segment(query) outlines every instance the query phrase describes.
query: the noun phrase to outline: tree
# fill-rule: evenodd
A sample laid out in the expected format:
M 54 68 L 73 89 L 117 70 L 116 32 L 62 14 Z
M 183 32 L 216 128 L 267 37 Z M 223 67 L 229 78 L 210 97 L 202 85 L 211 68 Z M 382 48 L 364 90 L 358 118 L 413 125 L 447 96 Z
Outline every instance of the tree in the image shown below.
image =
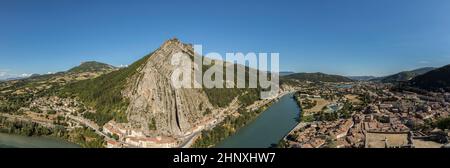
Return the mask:
M 443 130 L 448 129 L 450 129 L 450 116 L 449 118 L 441 119 L 437 121 L 437 127 Z

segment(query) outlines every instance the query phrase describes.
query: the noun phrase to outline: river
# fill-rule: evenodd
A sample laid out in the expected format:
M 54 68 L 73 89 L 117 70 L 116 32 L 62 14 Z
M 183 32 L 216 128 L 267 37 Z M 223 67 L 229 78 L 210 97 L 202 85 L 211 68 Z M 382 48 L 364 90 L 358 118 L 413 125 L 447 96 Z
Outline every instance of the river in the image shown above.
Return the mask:
M 81 146 L 74 144 L 70 143 L 60 139 L 49 137 L 30 137 L 10 134 L 0 133 L 0 148 L 78 148 Z
M 293 96 L 293 92 L 282 97 L 265 111 L 258 116 L 255 120 L 246 126 L 242 128 L 235 134 L 227 138 L 215 147 L 222 148 L 267 148 L 274 144 L 278 144 L 278 142 L 298 124 L 297 119 L 299 115 L 300 109 L 297 104 Z

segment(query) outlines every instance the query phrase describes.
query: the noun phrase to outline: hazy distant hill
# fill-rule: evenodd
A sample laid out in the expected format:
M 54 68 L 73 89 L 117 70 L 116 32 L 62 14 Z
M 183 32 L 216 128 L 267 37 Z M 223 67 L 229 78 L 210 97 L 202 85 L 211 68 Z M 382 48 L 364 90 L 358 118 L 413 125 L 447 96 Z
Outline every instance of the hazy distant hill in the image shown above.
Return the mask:
M 295 73 L 296 72 L 288 71 L 281 71 L 283 72 L 279 72 L 279 76 L 285 76 L 290 75 Z
M 347 78 L 357 81 L 368 81 L 376 78 L 378 77 L 372 76 L 347 76 Z
M 302 81 L 321 82 L 352 82 L 353 80 L 349 78 L 343 76 L 335 75 L 331 75 L 318 72 L 319 73 L 297 73 L 289 75 L 282 77 L 285 80 L 298 80 Z
M 430 71 L 422 75 L 420 75 L 411 80 L 410 83 L 413 86 L 429 90 L 436 90 L 443 89 L 447 91 L 450 91 L 450 65 L 446 65 L 446 66 Z
M 87 61 L 89 62 L 84 62 L 80 64 L 80 65 L 73 68 L 69 70 L 68 71 L 68 72 L 73 73 L 90 72 L 104 71 L 108 71 L 111 70 L 116 69 L 115 67 L 107 64 L 94 61 Z
M 17 80 L 22 79 L 27 77 L 10 77 L 12 78 L 0 79 L 0 82 L 5 81 Z
M 376 79 L 371 79 L 371 81 L 376 81 L 386 83 L 399 82 L 404 81 L 408 81 L 419 75 L 425 74 L 426 73 L 435 69 L 434 67 L 426 67 L 422 68 L 416 69 L 415 70 L 399 72 L 399 73 L 383 77 L 375 78 Z
M 117 68 L 111 65 L 99 62 L 93 61 L 87 61 L 89 62 L 84 62 L 79 65 L 68 70 L 55 73 L 43 74 L 33 74 L 28 77 L 23 77 L 9 78 L 2 81 L 9 81 L 20 80 L 23 82 L 32 82 L 43 81 L 48 80 L 55 77 L 66 77 L 69 75 L 75 75 L 71 77 L 77 77 L 75 76 L 81 75 L 87 78 L 93 77 L 101 74 L 108 73 L 117 69 Z M 85 73 L 91 73 L 90 75 L 86 75 Z M 81 79 L 76 79 L 79 80 Z

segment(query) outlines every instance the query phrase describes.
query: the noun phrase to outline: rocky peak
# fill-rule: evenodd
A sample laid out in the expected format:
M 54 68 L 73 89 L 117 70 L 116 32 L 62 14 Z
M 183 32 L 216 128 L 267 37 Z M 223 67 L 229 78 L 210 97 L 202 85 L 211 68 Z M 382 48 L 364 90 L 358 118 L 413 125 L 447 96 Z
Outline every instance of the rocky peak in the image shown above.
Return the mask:
M 179 89 L 172 87 L 171 80 L 171 75 L 176 67 L 171 64 L 172 55 L 179 52 L 183 52 L 193 56 L 193 50 L 192 45 L 181 43 L 178 39 L 174 38 L 163 43 L 159 49 L 152 53 L 142 67 L 138 69 L 138 73 L 132 77 L 130 85 L 124 94 L 131 101 L 127 110 L 127 116 L 129 121 L 133 127 L 140 128 L 154 135 L 183 135 L 191 130 L 205 117 L 205 110 L 213 108 L 208 98 L 202 89 L 187 89 L 183 88 Z
M 192 44 L 188 44 L 182 43 L 179 39 L 175 38 L 173 38 L 164 42 L 159 49 L 167 52 L 168 51 L 184 51 L 184 52 L 189 54 L 193 54 L 194 52 Z

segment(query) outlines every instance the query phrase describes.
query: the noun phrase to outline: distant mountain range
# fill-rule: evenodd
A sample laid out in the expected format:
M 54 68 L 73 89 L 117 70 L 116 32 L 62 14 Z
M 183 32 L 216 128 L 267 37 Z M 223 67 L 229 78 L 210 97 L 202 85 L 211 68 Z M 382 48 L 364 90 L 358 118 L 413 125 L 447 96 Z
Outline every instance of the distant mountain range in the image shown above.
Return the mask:
M 280 73 L 281 79 L 288 80 L 310 81 L 313 82 L 341 82 L 364 81 L 368 81 L 388 83 L 403 82 L 409 81 L 418 76 L 423 75 L 437 69 L 433 67 L 425 67 L 423 68 L 416 69 L 409 71 L 403 71 L 395 74 L 382 77 L 368 76 L 348 76 L 332 75 L 318 72 L 316 73 L 296 73 L 286 72 Z
M 19 76 L 11 77 L 4 79 L 0 79 L 0 82 L 9 81 L 24 79 L 29 78 L 40 74 L 30 74 L 32 75 L 27 76 L 29 75 L 25 75 Z
M 384 83 L 403 82 L 408 81 L 412 79 L 417 76 L 424 74 L 433 70 L 437 68 L 431 67 L 423 67 L 425 68 L 421 68 L 409 71 L 403 71 L 392 75 L 370 79 L 370 81 L 382 82 Z
M 11 77 L 13 78 L 0 79 L 0 82 L 7 81 L 16 80 L 25 78 L 27 77 Z
M 353 80 L 349 78 L 343 76 L 326 74 L 324 73 L 316 72 L 318 73 L 298 73 L 292 74 L 285 76 L 282 77 L 282 79 L 287 80 L 297 80 L 302 81 L 321 82 L 352 82 Z
M 378 77 L 372 76 L 346 76 L 347 78 L 357 81 L 368 81 L 376 78 Z
M 441 90 L 450 91 L 450 65 L 446 65 L 446 66 L 430 71 L 422 75 L 420 75 L 414 78 L 409 82 L 412 86 L 428 90 Z
M 285 76 L 290 75 L 295 73 L 296 72 L 288 71 L 281 71 L 283 72 L 279 72 L 279 76 Z
M 16 77 L 0 80 L 0 82 L 18 80 L 28 80 L 28 79 L 32 80 L 39 79 L 37 80 L 46 79 L 50 77 L 72 73 L 72 74 L 77 73 L 94 73 L 109 72 L 118 69 L 118 68 L 111 65 L 95 61 L 89 61 L 87 62 L 82 62 L 81 64 L 66 71 L 59 72 L 55 73 L 43 74 L 33 74 L 29 76 L 25 77 Z

